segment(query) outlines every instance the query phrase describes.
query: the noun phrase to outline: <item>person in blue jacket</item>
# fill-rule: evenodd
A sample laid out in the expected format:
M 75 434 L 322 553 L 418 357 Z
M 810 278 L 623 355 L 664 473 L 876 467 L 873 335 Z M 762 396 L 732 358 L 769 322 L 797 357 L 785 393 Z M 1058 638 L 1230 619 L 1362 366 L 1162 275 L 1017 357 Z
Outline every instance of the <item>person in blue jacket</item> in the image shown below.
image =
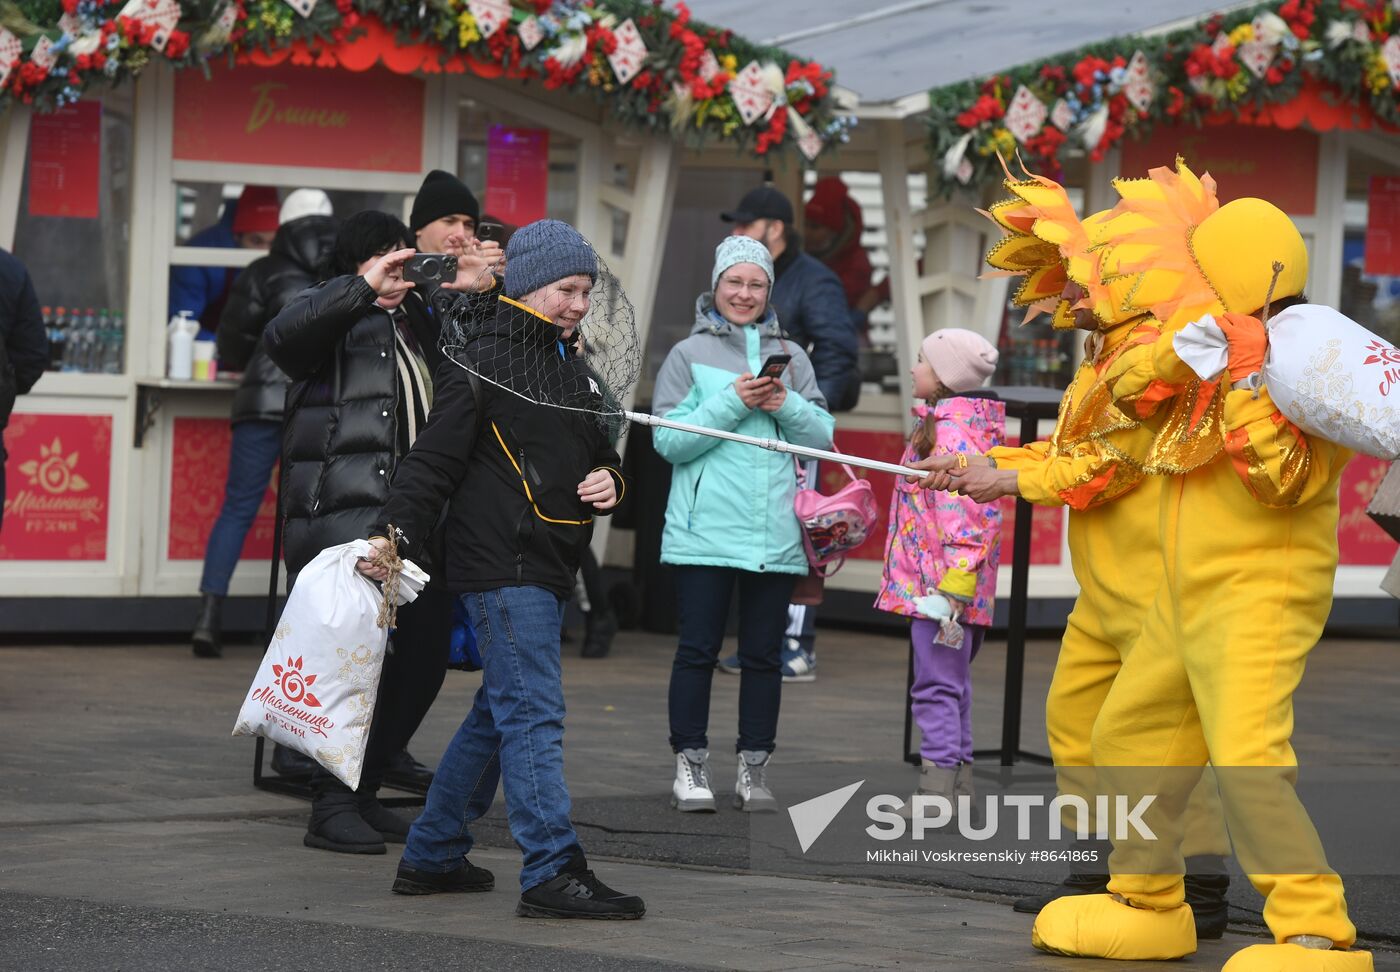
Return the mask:
M 269 249 L 279 226 L 278 191 L 273 187 L 251 185 L 244 188 L 236 204 L 225 204 L 219 222 L 196 233 L 183 245 L 191 247 Z M 212 340 L 233 285 L 240 272 L 239 267 L 199 266 L 175 266 L 170 270 L 168 309 L 171 318 L 184 311 L 200 323 L 199 340 Z
M 745 811 L 777 808 L 765 774 L 775 743 L 782 685 L 781 650 L 788 602 L 796 582 L 809 569 L 794 508 L 797 486 L 792 459 L 787 455 L 695 433 L 658 428 L 653 431 L 656 451 L 674 466 L 662 542 L 661 562 L 676 565 L 679 638 L 669 689 L 670 741 L 677 760 L 672 805 L 683 811 L 714 811 L 715 801 L 709 773 L 707 733 L 711 684 L 734 591 L 739 595 L 738 657 L 741 670 L 735 806 Z M 823 449 L 830 445 L 835 424 L 804 348 L 783 338 L 770 297 L 775 272 L 767 248 L 752 238 L 732 235 L 717 246 L 711 292 L 699 297 L 693 333 L 671 350 L 660 371 L 653 396 L 654 414 L 675 421 Z M 754 378 L 767 358 L 780 353 L 792 356 L 780 379 Z
M 736 208 L 721 214 L 721 218 L 732 225 L 732 235 L 751 237 L 764 245 L 773 260 L 775 279 L 770 300 L 786 336 L 809 352 L 817 383 L 832 413 L 850 410 L 858 403 L 861 379 L 859 364 L 859 320 L 847 304 L 845 289 L 839 277 L 826 265 L 805 251 L 795 227 L 792 202 L 778 189 L 765 185 L 746 193 Z M 784 682 L 811 682 L 816 677 L 815 634 L 815 607 L 795 604 L 789 606 L 782 650 L 782 674 Z M 721 672 L 740 674 L 739 658 L 732 656 L 720 662 Z M 815 485 L 819 474 L 816 461 L 803 463 L 807 482 Z

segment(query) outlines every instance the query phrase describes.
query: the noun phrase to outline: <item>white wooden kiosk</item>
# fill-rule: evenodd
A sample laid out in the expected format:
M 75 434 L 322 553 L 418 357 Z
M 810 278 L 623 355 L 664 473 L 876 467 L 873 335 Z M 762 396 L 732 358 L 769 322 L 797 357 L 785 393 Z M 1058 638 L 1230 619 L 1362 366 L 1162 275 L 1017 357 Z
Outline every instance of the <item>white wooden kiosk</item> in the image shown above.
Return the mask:
M 49 372 L 20 400 L 8 434 L 11 497 L 0 542 L 0 631 L 184 629 L 201 574 L 204 541 L 219 507 L 228 457 L 228 417 L 234 381 L 176 381 L 166 377 L 169 273 L 177 266 L 246 266 L 261 250 L 183 246 L 190 233 L 216 221 L 224 193 L 245 184 L 326 189 L 342 215 L 372 206 L 406 214 L 424 173 L 433 167 L 459 172 L 475 187 L 485 182 L 489 128 L 505 126 L 547 133 L 547 199 L 547 214 L 575 223 L 603 251 L 640 308 L 653 301 L 676 184 L 679 150 L 668 137 L 634 135 L 610 124 L 596 102 L 543 91 L 513 79 L 456 74 L 398 75 L 380 67 L 360 72 L 289 66 L 216 69 L 212 78 L 155 64 L 132 85 L 93 94 L 79 104 L 91 117 L 42 116 L 16 106 L 0 123 L 0 242 L 30 265 L 42 305 L 119 309 L 129 324 L 117 373 Z M 101 168 L 97 218 L 69 219 L 51 211 L 32 185 L 58 124 L 72 163 L 72 141 L 81 138 Z M 272 483 L 231 584 L 229 627 L 256 627 L 254 596 L 266 590 L 275 498 Z M 342 113 L 333 142 L 324 128 L 276 118 L 251 137 L 247 105 L 270 80 L 282 105 L 327 105 Z M 399 136 L 389 149 L 374 151 L 386 131 Z M 637 315 L 644 334 L 650 314 Z

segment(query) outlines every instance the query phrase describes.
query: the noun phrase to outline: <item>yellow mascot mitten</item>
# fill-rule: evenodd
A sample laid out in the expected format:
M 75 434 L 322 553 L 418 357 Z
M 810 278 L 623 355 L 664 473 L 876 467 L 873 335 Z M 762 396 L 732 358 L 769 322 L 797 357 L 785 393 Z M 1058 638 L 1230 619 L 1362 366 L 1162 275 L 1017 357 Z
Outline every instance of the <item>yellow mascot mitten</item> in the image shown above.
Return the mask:
M 1372 954 L 1365 951 L 1308 948 L 1295 944 L 1262 944 L 1248 947 L 1235 954 L 1223 967 L 1222 972 L 1374 972 Z
M 1134 908 L 1112 894 L 1060 897 L 1044 907 L 1033 926 L 1032 943 L 1037 949 L 1059 955 L 1127 960 L 1175 960 L 1194 953 L 1197 947 L 1195 926 L 1190 906 L 1183 904 L 1165 911 Z

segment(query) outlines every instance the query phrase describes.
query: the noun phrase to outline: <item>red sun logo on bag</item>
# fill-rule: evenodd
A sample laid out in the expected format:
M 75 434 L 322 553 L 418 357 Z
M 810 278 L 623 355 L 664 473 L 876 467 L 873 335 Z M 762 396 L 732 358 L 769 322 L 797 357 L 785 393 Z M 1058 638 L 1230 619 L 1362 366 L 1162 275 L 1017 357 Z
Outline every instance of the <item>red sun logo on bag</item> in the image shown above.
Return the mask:
M 303 704 L 309 707 L 320 707 L 320 702 L 309 690 L 318 678 L 316 674 L 303 674 L 301 670 L 303 666 L 303 658 L 299 656 L 294 659 L 289 658 L 285 666 L 274 664 L 271 671 L 279 680 L 278 684 L 282 693 L 290 702 Z
M 1363 364 L 1380 364 L 1383 369 L 1383 376 L 1379 388 L 1382 396 L 1387 396 L 1392 387 L 1400 383 L 1400 349 L 1379 340 L 1374 340 L 1364 349 L 1372 353 L 1364 359 Z

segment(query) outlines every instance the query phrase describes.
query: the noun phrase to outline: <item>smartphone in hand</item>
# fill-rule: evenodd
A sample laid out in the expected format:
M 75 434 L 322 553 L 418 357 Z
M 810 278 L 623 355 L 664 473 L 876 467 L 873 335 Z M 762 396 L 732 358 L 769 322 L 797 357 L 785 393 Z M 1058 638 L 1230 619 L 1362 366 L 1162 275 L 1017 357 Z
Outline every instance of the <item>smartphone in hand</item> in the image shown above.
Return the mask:
M 791 354 L 776 354 L 768 356 L 754 378 L 767 378 L 777 380 L 781 378 L 783 372 L 792 359 Z

